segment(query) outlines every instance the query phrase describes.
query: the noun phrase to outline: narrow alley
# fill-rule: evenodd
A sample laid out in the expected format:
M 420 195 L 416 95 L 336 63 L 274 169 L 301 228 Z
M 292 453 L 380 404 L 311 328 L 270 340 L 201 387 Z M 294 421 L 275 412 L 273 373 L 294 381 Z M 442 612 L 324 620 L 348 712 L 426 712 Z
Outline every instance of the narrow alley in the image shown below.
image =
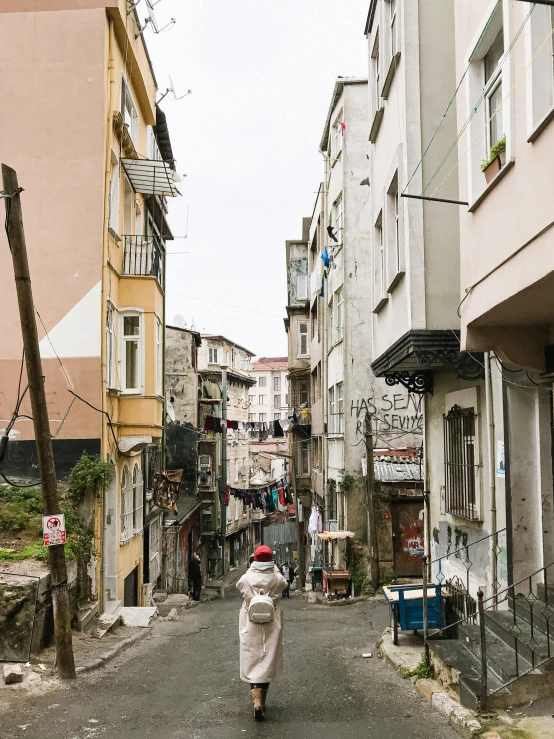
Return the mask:
M 248 739 L 256 737 L 306 739 L 360 739 L 364 737 L 415 739 L 448 739 L 457 735 L 408 682 L 376 656 L 376 643 L 388 621 L 388 611 L 382 602 L 368 601 L 336 608 L 308 604 L 299 594 L 284 602 L 285 631 L 284 642 L 285 672 L 270 689 L 266 722 L 259 724 L 252 721 L 249 689 L 238 676 L 238 612 L 241 600 L 233 587 L 226 598 L 181 613 L 179 622 L 155 622 L 151 636 L 103 669 L 54 691 L 33 699 L 15 695 L 5 713 L 0 706 L 1 735 L 3 739 L 37 739 L 46 735 L 69 739 L 122 739 L 155 737 L 193 739 Z M 370 649 L 374 658 L 364 660 L 361 655 Z

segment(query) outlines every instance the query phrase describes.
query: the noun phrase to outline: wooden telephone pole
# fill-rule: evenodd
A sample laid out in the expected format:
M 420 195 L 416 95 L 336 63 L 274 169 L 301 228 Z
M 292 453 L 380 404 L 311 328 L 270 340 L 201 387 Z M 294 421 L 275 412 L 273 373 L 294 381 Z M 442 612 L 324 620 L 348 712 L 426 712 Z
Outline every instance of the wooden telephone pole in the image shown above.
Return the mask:
M 380 576 L 380 568 L 378 548 L 377 525 L 374 496 L 375 481 L 374 470 L 373 438 L 371 417 L 369 413 L 366 413 L 364 425 L 364 431 L 366 451 L 367 469 L 367 475 L 366 479 L 367 489 L 367 518 L 368 540 L 368 548 L 370 563 L 370 571 L 371 585 L 376 591 L 379 586 Z
M 22 216 L 22 210 L 16 171 L 2 163 L 3 195 L 8 196 L 5 201 L 7 234 L 13 263 L 25 357 L 26 367 L 43 498 L 44 515 L 55 515 L 60 513 L 53 453 L 34 307 Z M 54 629 L 58 674 L 63 680 L 76 678 L 72 644 L 67 573 L 64 544 L 49 547 L 49 558 L 54 616 Z

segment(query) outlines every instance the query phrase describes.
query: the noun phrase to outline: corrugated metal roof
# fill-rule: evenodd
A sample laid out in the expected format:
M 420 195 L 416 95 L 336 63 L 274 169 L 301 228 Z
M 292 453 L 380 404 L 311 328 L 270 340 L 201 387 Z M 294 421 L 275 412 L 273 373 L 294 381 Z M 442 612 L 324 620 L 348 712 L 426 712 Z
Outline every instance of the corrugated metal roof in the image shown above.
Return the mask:
M 374 460 L 375 479 L 381 482 L 423 482 L 422 475 L 422 468 L 418 459 L 414 457 L 375 455 Z

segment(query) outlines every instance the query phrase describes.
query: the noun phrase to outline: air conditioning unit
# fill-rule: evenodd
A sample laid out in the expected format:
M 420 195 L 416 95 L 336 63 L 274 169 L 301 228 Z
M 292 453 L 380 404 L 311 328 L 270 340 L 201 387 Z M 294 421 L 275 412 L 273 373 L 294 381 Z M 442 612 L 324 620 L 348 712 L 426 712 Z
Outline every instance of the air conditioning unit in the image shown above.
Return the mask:
M 199 458 L 198 481 L 198 486 L 202 488 L 208 488 L 212 487 L 212 461 L 210 455 L 200 455 Z

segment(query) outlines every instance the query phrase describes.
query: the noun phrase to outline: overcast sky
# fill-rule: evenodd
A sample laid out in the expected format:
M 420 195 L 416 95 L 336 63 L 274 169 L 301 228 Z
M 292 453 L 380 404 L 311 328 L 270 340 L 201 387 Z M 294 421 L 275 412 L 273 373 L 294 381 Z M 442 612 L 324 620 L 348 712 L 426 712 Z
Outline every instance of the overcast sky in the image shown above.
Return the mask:
M 286 356 L 286 337 L 283 321 L 286 303 L 285 240 L 301 238 L 301 217 L 311 215 L 322 172 L 322 161 L 318 148 L 336 76 L 366 76 L 366 46 L 363 31 L 370 0 L 161 0 L 156 7 L 156 18 L 161 27 L 173 16 L 177 25 L 156 36 L 147 28 L 145 34 L 162 94 L 167 87 L 169 74 L 179 95 L 192 88 L 193 93 L 176 103 L 169 95 L 161 105 L 167 115 L 178 173 L 187 175 L 180 188 L 183 196 L 170 203 L 170 222 L 175 236 L 184 236 L 189 211 L 188 237 L 168 243 L 168 252 L 191 252 L 167 257 L 167 322 L 171 324 L 178 313 L 198 330 L 225 335 L 260 356 Z M 138 16 L 145 17 L 145 4 L 142 0 Z

